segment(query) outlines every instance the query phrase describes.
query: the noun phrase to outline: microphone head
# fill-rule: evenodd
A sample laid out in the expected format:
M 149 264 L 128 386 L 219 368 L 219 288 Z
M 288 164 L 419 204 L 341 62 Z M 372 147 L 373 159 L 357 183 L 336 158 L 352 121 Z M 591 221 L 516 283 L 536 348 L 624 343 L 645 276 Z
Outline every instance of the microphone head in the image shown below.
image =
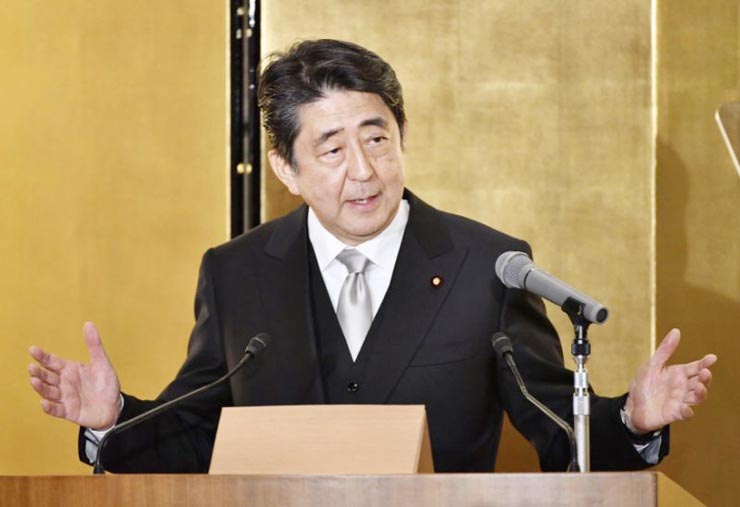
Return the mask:
M 265 348 L 269 345 L 271 338 L 267 333 L 261 332 L 250 339 L 250 340 L 245 350 L 245 353 L 250 353 L 253 357 L 257 356 L 263 352 Z
M 513 348 L 511 342 L 509 338 L 504 332 L 498 332 L 493 335 L 491 339 L 492 345 L 499 359 L 503 360 L 506 354 L 513 354 Z
M 497 259 L 495 265 L 495 270 L 498 277 L 505 286 L 511 288 L 524 289 L 524 282 L 527 274 L 533 264 L 530 258 L 526 253 L 518 251 L 508 251 L 501 254 Z

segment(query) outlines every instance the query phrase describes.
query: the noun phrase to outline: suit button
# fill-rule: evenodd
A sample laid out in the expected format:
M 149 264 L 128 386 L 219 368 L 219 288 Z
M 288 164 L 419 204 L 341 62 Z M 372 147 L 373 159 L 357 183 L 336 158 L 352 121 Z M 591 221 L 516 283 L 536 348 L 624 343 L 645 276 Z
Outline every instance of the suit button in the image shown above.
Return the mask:
M 359 389 L 359 384 L 356 382 L 350 382 L 347 387 L 347 391 L 353 393 L 357 392 Z

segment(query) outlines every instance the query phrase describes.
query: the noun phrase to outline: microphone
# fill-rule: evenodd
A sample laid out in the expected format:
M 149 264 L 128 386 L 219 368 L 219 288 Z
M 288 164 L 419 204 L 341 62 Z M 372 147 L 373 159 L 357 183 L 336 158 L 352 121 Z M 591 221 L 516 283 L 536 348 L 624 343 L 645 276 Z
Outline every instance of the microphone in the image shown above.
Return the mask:
M 524 289 L 546 299 L 563 308 L 568 303 L 574 301 L 582 306 L 583 316 L 590 322 L 600 324 L 606 321 L 608 317 L 608 309 L 602 304 L 577 290 L 550 274 L 538 268 L 532 261 L 526 253 L 518 251 L 508 251 L 499 256 L 495 264 L 495 270 L 498 277 L 504 285 L 510 288 Z
M 493 335 L 491 339 L 493 347 L 499 360 L 503 360 L 511 371 L 520 390 L 525 398 L 554 422 L 567 434 L 569 440 L 571 453 L 571 459 L 567 469 L 568 472 L 578 472 L 579 468 L 577 457 L 576 441 L 573 429 L 570 425 L 529 393 L 523 380 L 519 372 L 513 357 L 513 348 L 510 340 L 505 333 L 499 332 Z
M 222 377 L 210 383 L 195 390 L 180 396 L 134 417 L 120 424 L 113 426 L 101 439 L 98 446 L 98 451 L 94 463 L 93 474 L 104 474 L 104 469 L 102 459 L 103 451 L 111 436 L 118 434 L 169 409 L 187 399 L 191 398 L 220 384 L 226 381 L 242 368 L 248 360 L 261 354 L 268 345 L 271 338 L 267 333 L 260 333 L 251 338 L 245 350 L 244 355 L 236 365 Z

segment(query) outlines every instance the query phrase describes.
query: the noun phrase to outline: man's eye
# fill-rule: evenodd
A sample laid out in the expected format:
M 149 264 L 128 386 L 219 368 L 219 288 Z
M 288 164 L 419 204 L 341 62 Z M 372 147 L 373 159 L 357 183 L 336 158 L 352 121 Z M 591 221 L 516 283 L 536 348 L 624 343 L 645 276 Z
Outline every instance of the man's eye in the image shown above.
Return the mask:
M 387 140 L 387 137 L 383 136 L 382 136 L 371 137 L 370 142 L 372 144 L 379 144 Z
M 339 153 L 341 150 L 340 146 L 327 151 L 322 155 L 326 156 L 335 155 Z

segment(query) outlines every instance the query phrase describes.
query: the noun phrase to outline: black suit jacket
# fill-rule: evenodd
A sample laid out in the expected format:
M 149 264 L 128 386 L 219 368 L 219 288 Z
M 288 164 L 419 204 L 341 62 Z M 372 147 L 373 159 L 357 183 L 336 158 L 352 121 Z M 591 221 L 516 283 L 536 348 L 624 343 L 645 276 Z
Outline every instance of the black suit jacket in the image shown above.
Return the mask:
M 492 269 L 497 256 L 506 250 L 530 251 L 527 244 L 471 220 L 435 210 L 407 191 L 411 212 L 388 291 L 369 332 L 377 334 L 371 351 L 364 348 L 359 354 L 368 354 L 363 384 L 356 394 L 356 403 L 387 404 L 425 404 L 436 471 L 492 471 L 505 409 L 516 427 L 536 447 L 543 470 L 565 470 L 570 449 L 563 433 L 522 398 L 509 372 L 495 361 L 489 338 L 502 329 L 514 339 L 515 358 L 531 392 L 558 413 L 572 421 L 572 373 L 564 368 L 560 343 L 540 300 L 522 291 L 503 287 Z M 306 206 L 205 253 L 201 268 L 195 304 L 196 322 L 189 343 L 187 359 L 175 379 L 155 401 L 142 401 L 126 394 L 121 421 L 207 383 L 222 375 L 240 359 L 250 337 L 264 330 L 273 337 L 269 349 L 219 389 L 112 439 L 103 459 L 108 470 L 120 472 L 207 472 L 221 406 L 239 405 L 318 404 L 326 402 L 314 335 L 308 274 L 309 252 L 306 219 Z M 647 466 L 634 449 L 618 413 L 624 398 L 591 398 L 592 469 L 639 469 Z M 667 453 L 669 439 L 666 431 L 660 455 Z M 83 439 L 81 431 L 80 456 L 85 462 Z M 430 282 L 436 275 L 443 280 L 438 287 Z

